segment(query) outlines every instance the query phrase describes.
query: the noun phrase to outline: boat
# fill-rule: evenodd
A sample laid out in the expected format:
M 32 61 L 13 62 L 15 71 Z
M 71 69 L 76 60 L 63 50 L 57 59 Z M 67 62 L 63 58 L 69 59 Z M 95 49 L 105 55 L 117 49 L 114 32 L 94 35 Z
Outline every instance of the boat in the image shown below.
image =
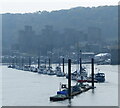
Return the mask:
M 55 75 L 58 77 L 64 77 L 65 75 L 65 73 L 61 72 L 59 72 Z
M 71 74 L 71 80 L 76 80 L 77 76 L 78 75 L 77 70 L 72 73 Z M 68 78 L 68 73 L 66 76 L 67 80 Z
M 8 68 L 15 68 L 15 65 L 8 65 Z
M 37 72 L 37 67 L 31 66 L 30 69 L 31 72 Z
M 87 84 L 80 83 L 76 83 L 76 85 L 71 87 L 71 97 L 75 96 L 82 93 L 83 92 L 89 91 L 87 90 L 94 88 L 92 87 Z M 68 89 L 66 86 L 63 90 L 57 91 L 57 95 L 53 96 L 50 97 L 50 101 L 62 101 L 66 99 L 70 99 L 69 95 L 68 94 Z
M 55 72 L 56 72 L 56 76 L 59 77 L 64 77 L 65 75 L 65 73 L 61 71 L 61 67 L 59 66 L 57 66 Z
M 24 71 L 30 71 L 30 66 L 25 65 L 23 68 Z
M 48 66 L 47 69 L 47 74 L 50 75 L 56 75 L 55 70 L 54 72 L 51 66 Z
M 20 70 L 20 66 L 16 65 L 15 64 L 15 69 Z
M 88 78 L 84 77 L 82 80 L 82 78 L 78 78 L 77 81 L 77 82 L 82 83 L 86 83 L 84 82 L 91 83 L 92 83 L 92 78 L 90 77 L 86 77 Z M 98 83 L 99 82 L 95 79 L 94 78 L 94 83 Z
M 56 75 L 56 74 L 52 69 L 48 69 L 50 70 L 47 70 L 47 74 L 50 75 Z
M 46 74 L 45 75 L 47 74 L 47 69 L 44 69 L 42 74 Z
M 44 69 L 42 68 L 40 68 L 36 71 L 40 74 L 43 74 Z
M 88 81 L 87 77 L 81 75 L 76 78 L 77 82 L 81 82 L 79 83 L 83 82 L 81 83 L 86 82 Z
M 82 76 L 87 78 L 88 74 L 85 68 L 82 68 L 82 69 L 81 73 L 80 70 L 78 70 L 74 71 L 71 75 L 71 79 L 76 81 L 78 77 L 81 77 Z M 66 76 L 67 80 L 68 78 L 68 73 Z
M 95 80 L 97 80 L 99 82 L 105 82 L 105 74 L 103 73 L 99 73 L 95 74 Z
M 94 82 L 99 83 L 105 82 L 105 74 L 101 72 L 99 72 L 95 74 L 94 77 Z M 88 81 L 86 82 L 92 82 L 92 79 L 91 74 L 89 78 L 88 76 Z
M 43 72 L 47 69 L 46 68 L 43 64 L 43 66 L 40 66 L 37 70 L 38 73 L 40 74 L 44 74 L 46 72 Z M 47 75 L 47 72 L 46 73 Z

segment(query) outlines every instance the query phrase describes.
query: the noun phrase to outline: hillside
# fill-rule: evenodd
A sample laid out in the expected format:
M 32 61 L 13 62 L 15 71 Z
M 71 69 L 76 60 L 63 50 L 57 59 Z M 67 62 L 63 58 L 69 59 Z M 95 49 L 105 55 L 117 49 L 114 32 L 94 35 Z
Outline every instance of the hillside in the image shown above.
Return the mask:
M 78 7 L 66 10 L 62 10 L 49 12 L 45 11 L 40 12 L 40 11 L 32 13 L 18 14 L 12 14 L 10 13 L 2 14 L 2 32 L 3 48 L 8 48 L 13 44 L 18 43 L 18 36 L 19 36 L 18 32 L 19 30 L 23 30 L 25 25 L 33 26 L 32 27 L 34 31 L 35 31 L 37 35 L 41 35 L 41 30 L 44 29 L 45 25 L 51 25 L 55 31 L 60 31 L 58 32 L 63 33 L 67 28 L 77 30 L 82 31 L 87 34 L 88 32 L 88 28 L 91 27 L 96 27 L 101 29 L 101 37 L 105 39 L 103 40 L 117 40 L 118 32 L 117 30 L 118 26 L 118 11 L 117 6 L 106 6 L 102 7 L 96 7 L 90 8 Z M 49 37 L 48 38 L 49 40 Z

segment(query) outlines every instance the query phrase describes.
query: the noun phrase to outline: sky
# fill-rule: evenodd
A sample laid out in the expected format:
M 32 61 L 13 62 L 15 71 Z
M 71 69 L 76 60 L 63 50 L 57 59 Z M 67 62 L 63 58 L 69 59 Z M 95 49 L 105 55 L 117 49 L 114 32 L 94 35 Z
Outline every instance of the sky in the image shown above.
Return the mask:
M 118 5 L 119 0 L 0 0 L 0 13 L 26 13 L 31 12 L 42 11 L 46 10 L 47 11 L 59 10 L 64 9 L 69 9 L 71 8 L 80 6 L 85 7 L 95 7 L 99 6 L 112 5 Z

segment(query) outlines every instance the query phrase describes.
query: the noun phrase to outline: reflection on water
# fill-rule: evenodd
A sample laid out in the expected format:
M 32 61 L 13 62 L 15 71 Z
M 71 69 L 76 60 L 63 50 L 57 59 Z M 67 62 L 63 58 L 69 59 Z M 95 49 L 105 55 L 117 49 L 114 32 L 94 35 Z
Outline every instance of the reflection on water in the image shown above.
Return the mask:
M 69 107 L 73 106 L 71 104 L 71 99 L 69 99 L 68 102 L 69 102 L 68 107 Z
M 59 91 L 59 86 L 60 82 L 63 83 L 67 83 L 67 79 L 65 78 L 59 78 L 55 76 L 53 76 L 43 75 L 26 71 L 23 71 L 14 69 L 10 69 L 5 66 L 2 66 L 3 70 L 2 69 L 3 77 L 3 105 L 12 106 L 117 106 L 118 104 L 118 68 L 117 66 L 105 65 L 94 65 L 96 66 L 94 67 L 99 69 L 106 74 L 106 81 L 105 83 L 101 83 L 95 84 L 96 88 L 94 90 L 90 90 L 86 92 L 76 96 L 72 99 L 70 101 L 68 100 L 57 102 L 51 102 L 49 101 L 49 97 L 55 95 L 57 91 L 58 89 Z M 87 65 L 87 69 L 90 75 L 91 69 L 91 65 Z M 76 68 L 76 65 L 72 65 L 72 70 L 73 72 Z M 67 73 L 67 66 L 65 66 L 65 70 Z M 75 84 L 74 80 L 73 82 L 72 80 L 72 84 Z
M 92 89 L 92 93 L 94 94 L 94 89 Z

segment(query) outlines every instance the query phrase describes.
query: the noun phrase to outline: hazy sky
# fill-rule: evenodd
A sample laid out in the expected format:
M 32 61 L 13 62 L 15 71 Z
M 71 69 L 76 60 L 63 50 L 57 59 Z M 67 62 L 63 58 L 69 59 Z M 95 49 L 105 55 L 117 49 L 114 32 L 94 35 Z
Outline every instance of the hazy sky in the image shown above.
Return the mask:
M 86 7 L 90 6 L 89 7 L 95 6 L 96 8 L 96 6 L 111 5 L 118 5 L 118 1 L 120 0 L 0 0 L 0 13 L 4 13 L 8 12 L 13 13 L 21 13 L 30 12 L 41 11 L 45 10 L 50 11 L 54 10 L 67 9 L 74 7 L 81 6 Z

